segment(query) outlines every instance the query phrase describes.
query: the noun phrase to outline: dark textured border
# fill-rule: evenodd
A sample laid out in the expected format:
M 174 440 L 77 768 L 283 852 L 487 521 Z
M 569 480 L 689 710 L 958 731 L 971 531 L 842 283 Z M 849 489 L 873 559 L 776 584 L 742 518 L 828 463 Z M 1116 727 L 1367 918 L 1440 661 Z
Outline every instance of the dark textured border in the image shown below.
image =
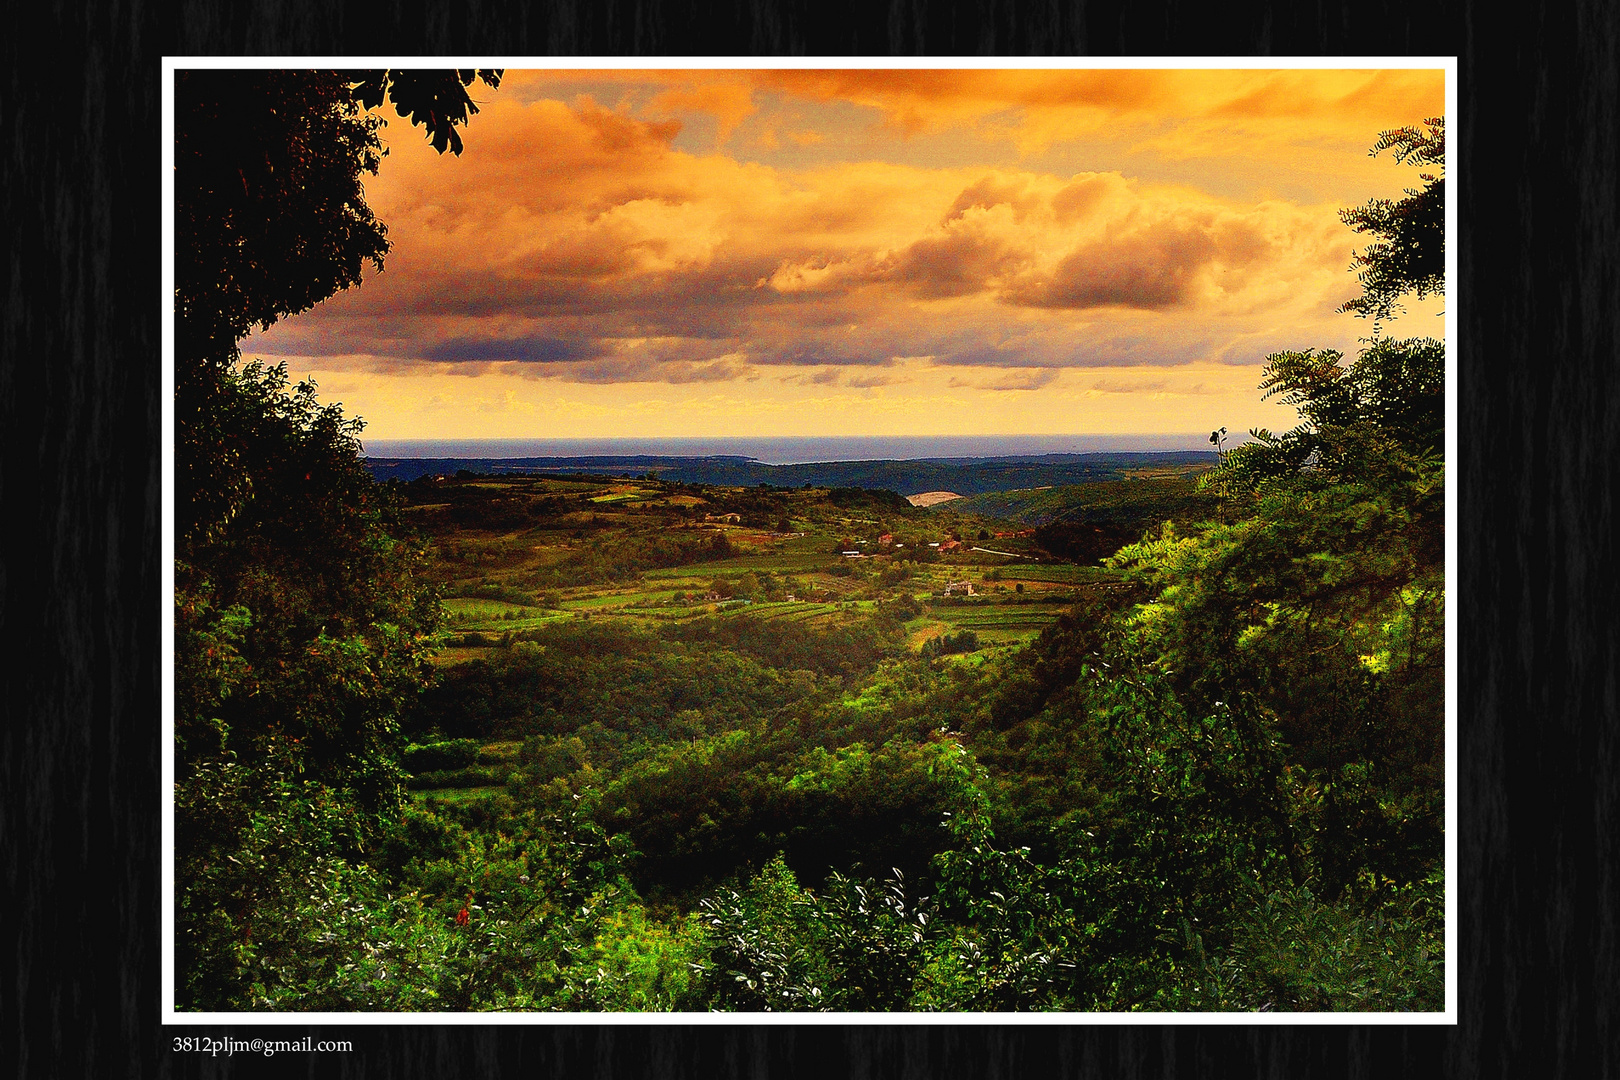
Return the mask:
M 1516 6 L 1513 25 L 1485 26 L 1461 3 L 1278 4 L 1275 12 L 1180 0 L 1128 5 L 1080 0 L 982 0 L 956 5 L 845 0 L 557 0 L 509 12 L 489 2 L 344 8 L 330 0 L 266 0 L 239 4 L 64 4 L 35 8 L 45 23 L 0 42 L 0 571 L 0 870 L 0 920 L 16 941 L 0 951 L 0 1071 L 25 1077 L 594 1075 L 664 1077 L 1059 1076 L 1164 1077 L 1225 1073 L 1271 1077 L 1583 1077 L 1615 1074 L 1617 922 L 1617 674 L 1613 518 L 1620 307 L 1620 198 L 1616 193 L 1620 18 L 1607 0 Z M 359 1028 L 315 1033 L 354 1039 L 352 1054 L 271 1059 L 175 1056 L 158 1021 L 159 517 L 159 55 L 246 53 L 299 54 L 1215 54 L 1460 55 L 1461 250 L 1452 294 L 1460 315 L 1460 707 L 1460 1028 Z

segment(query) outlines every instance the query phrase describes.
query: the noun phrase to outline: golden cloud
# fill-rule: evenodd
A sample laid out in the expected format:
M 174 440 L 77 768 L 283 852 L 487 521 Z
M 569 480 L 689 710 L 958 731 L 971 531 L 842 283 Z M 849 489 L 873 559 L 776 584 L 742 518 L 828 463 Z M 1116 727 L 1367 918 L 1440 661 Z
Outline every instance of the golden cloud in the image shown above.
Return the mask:
M 829 156 L 777 165 L 683 144 L 683 113 L 714 116 L 722 141 L 752 123 L 818 153 L 837 123 L 814 109 L 835 102 L 877 110 L 887 124 L 914 133 L 974 123 L 995 138 L 1014 127 L 1035 146 L 1060 119 L 1096 114 L 1169 140 L 1168 115 L 1199 144 L 1221 129 L 1253 143 L 1264 120 L 1283 139 L 1294 122 L 1319 124 L 1317 141 L 1354 128 L 1360 146 L 1429 73 L 940 71 L 514 73 L 471 124 L 463 157 L 442 159 L 416 138 L 399 138 L 366 195 L 395 242 L 382 274 L 247 343 L 265 355 L 377 358 L 376 364 L 509 365 L 532 376 L 596 384 L 657 381 L 675 385 L 755 378 L 762 367 L 819 367 L 810 383 L 833 386 L 840 372 L 881 367 L 892 357 L 931 357 L 933 366 L 1007 369 L 980 389 L 1047 387 L 1061 367 L 1248 361 L 1259 335 L 1284 329 L 1327 345 L 1348 333 L 1330 312 L 1354 290 L 1346 269 L 1355 238 L 1336 218 L 1337 203 L 1217 195 L 1194 184 L 1151 182 L 1114 170 L 1053 173 L 1015 162 L 984 166 Z M 875 387 L 894 377 L 880 372 L 844 377 L 841 386 Z M 775 115 L 772 95 L 791 97 L 798 112 Z M 1384 162 L 1391 189 L 1409 179 Z M 624 94 L 611 105 L 597 99 L 606 86 Z

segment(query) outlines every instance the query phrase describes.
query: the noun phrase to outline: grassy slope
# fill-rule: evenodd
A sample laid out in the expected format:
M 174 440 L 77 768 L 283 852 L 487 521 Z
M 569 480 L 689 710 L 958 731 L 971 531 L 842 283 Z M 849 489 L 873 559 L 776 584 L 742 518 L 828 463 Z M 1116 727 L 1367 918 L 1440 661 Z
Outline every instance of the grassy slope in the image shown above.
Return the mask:
M 1150 525 L 1166 519 L 1195 520 L 1214 517 L 1218 511 L 1218 500 L 1197 490 L 1197 479 L 1203 469 L 1145 471 L 1127 480 L 976 494 L 952 504 L 959 513 L 984 515 L 1036 526 L 1057 522 L 1079 522 L 1091 524 L 1131 526 Z

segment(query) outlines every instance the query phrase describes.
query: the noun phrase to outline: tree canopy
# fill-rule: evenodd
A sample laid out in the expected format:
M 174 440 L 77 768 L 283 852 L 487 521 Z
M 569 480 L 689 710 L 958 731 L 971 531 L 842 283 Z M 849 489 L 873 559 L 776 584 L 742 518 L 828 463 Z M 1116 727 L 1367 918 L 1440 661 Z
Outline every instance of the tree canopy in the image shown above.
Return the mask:
M 1305 770 L 1317 804 L 1318 890 L 1331 898 L 1355 885 L 1344 868 L 1357 863 L 1375 880 L 1402 880 L 1438 859 L 1444 726 L 1444 345 L 1430 338 L 1390 339 L 1375 335 L 1352 362 L 1335 350 L 1303 349 L 1268 356 L 1261 389 L 1298 409 L 1302 423 L 1285 434 L 1253 430 L 1254 441 L 1228 451 L 1206 482 L 1228 500 L 1229 520 L 1186 535 L 1171 529 L 1120 551 L 1110 561 L 1137 572 L 1158 594 L 1134 617 L 1135 637 L 1191 709 L 1251 701 Z M 1391 238 L 1358 254 L 1364 292 L 1357 313 L 1386 313 L 1405 295 L 1443 289 L 1443 187 L 1434 180 L 1384 217 L 1378 208 L 1345 212 L 1347 224 Z M 1394 148 L 1402 162 L 1433 164 L 1443 155 L 1443 120 L 1383 134 L 1373 152 Z
M 461 155 L 463 144 L 456 127 L 467 123 L 471 115 L 479 111 L 467 89 L 476 79 L 497 90 L 504 72 L 496 69 L 461 69 L 454 72 L 388 69 L 360 72 L 351 87 L 355 99 L 366 109 L 378 108 L 387 100 L 393 102 L 398 116 L 408 118 L 413 126 L 425 126 L 427 139 L 440 154 L 447 150 Z
M 188 70 L 176 73 L 176 438 L 175 701 L 178 915 L 182 1002 L 213 1008 L 252 995 L 243 973 L 307 951 L 292 925 L 309 874 L 319 873 L 339 906 L 367 885 L 340 858 L 363 848 L 399 809 L 401 785 L 399 717 L 406 701 L 432 680 L 427 660 L 441 616 L 438 593 L 421 575 L 427 552 L 398 514 L 395 497 L 372 480 L 359 458 L 361 422 L 318 400 L 311 381 L 291 386 L 285 368 L 239 363 L 239 339 L 359 283 L 367 262 L 380 269 L 388 249 L 386 229 L 365 203 L 363 177 L 377 172 L 383 152 L 371 108 L 388 99 L 442 151 L 463 149 L 455 129 L 477 111 L 466 90 L 476 77 L 495 87 L 500 72 L 380 72 Z M 254 928 L 267 910 L 288 913 L 288 926 Z
M 1425 184 L 1420 190 L 1408 189 L 1401 200 L 1371 199 L 1362 206 L 1341 210 L 1341 219 L 1357 231 L 1380 238 L 1356 254 L 1352 262 L 1362 288 L 1361 295 L 1348 301 L 1338 310 L 1381 321 L 1397 313 L 1399 297 L 1411 292 L 1421 299 L 1444 292 L 1444 117 L 1426 118 L 1420 126 L 1408 126 L 1383 132 L 1370 151 L 1373 156 L 1391 150 L 1397 163 L 1437 169 L 1420 175 Z
M 1302 424 L 1280 436 L 1259 428 L 1250 432 L 1254 440 L 1226 454 L 1213 482 L 1226 490 L 1255 491 L 1261 484 L 1309 470 L 1328 480 L 1341 481 L 1376 470 L 1394 454 L 1437 461 L 1444 444 L 1444 346 L 1433 338 L 1383 339 L 1380 322 L 1396 313 L 1402 296 L 1444 293 L 1444 182 L 1439 174 L 1423 174 L 1427 186 L 1398 201 L 1372 199 L 1364 206 L 1341 211 L 1341 218 L 1355 230 L 1381 238 L 1355 254 L 1351 269 L 1358 269 L 1362 295 L 1344 304 L 1339 311 L 1375 318 L 1375 333 L 1368 346 L 1348 365 L 1338 350 L 1285 351 L 1268 356 L 1260 389 L 1299 411 Z M 1394 150 L 1396 162 L 1421 166 L 1444 164 L 1444 118 L 1429 118 L 1421 128 L 1405 127 L 1382 132 L 1371 153 Z
M 177 362 L 182 382 L 197 369 L 233 363 L 236 342 L 254 328 L 262 328 L 359 283 L 366 262 L 380 269 L 389 247 L 385 229 L 364 201 L 363 176 L 376 173 L 384 152 L 377 134 L 384 121 L 369 111 L 388 101 L 414 125 L 423 125 L 436 150 L 462 153 L 458 131 L 478 109 L 466 90 L 476 78 L 492 88 L 499 86 L 500 71 L 183 70 L 176 73 L 176 278 Z
M 273 735 L 298 741 L 297 757 L 332 785 L 363 787 L 372 806 L 398 788 L 390 773 L 390 735 L 404 693 L 426 681 L 422 652 L 438 620 L 437 597 L 419 577 L 423 553 L 359 460 L 361 422 L 319 402 L 311 382 L 291 388 L 284 368 L 235 367 L 240 337 L 358 283 L 366 261 L 380 267 L 387 250 L 386 230 L 365 204 L 361 178 L 380 166 L 379 119 L 366 110 L 389 100 L 443 150 L 463 148 L 455 129 L 477 111 L 466 90 L 476 78 L 497 87 L 501 72 L 187 70 L 176 74 L 177 598 L 179 691 L 177 725 L 183 763 L 252 747 Z

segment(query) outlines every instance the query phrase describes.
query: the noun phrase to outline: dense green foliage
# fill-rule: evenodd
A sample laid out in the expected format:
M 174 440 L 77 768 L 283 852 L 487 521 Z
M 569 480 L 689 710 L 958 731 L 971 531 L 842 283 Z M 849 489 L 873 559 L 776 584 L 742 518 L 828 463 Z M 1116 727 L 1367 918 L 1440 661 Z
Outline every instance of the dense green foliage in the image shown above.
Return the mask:
M 1215 463 L 1213 454 L 1210 463 L 1178 467 L 1164 466 L 1098 482 L 986 493 L 967 497 L 952 509 L 1040 526 L 1056 523 L 1082 523 L 1123 528 L 1139 536 L 1144 526 L 1156 525 L 1170 516 L 1177 520 L 1199 521 L 1213 517 L 1217 509 L 1214 497 L 1198 488 L 1197 478 Z
M 398 988 L 379 989 L 387 943 L 373 940 L 375 927 L 393 924 L 393 903 L 373 876 L 351 863 L 397 815 L 401 794 L 399 715 L 432 675 L 428 662 L 441 612 L 437 593 L 421 574 L 428 553 L 398 517 L 398 501 L 373 481 L 358 459 L 360 423 L 317 401 L 312 383 L 289 388 L 285 369 L 239 363 L 238 339 L 358 282 L 365 261 L 380 265 L 387 248 L 384 231 L 365 204 L 359 179 L 379 164 L 378 121 L 365 115 L 345 76 L 327 72 L 188 71 L 176 74 L 176 361 L 175 763 L 178 1001 L 200 1008 L 271 1007 L 288 1002 L 372 1001 Z M 324 919 L 366 910 L 367 929 L 333 929 Z M 388 914 L 351 906 L 355 896 L 380 901 Z

